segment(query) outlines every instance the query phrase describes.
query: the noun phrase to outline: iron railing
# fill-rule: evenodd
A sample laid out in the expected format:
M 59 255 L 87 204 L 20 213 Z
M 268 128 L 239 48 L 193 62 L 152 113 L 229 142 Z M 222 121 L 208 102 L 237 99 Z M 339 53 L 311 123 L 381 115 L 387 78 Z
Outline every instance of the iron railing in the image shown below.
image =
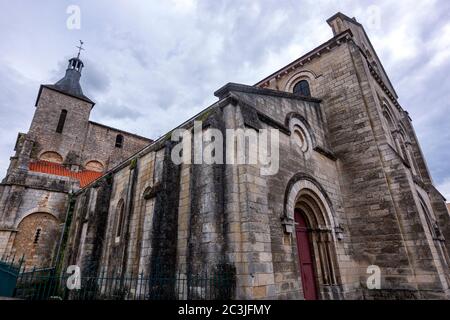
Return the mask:
M 15 286 L 16 286 L 16 282 L 18 277 L 24 261 L 24 257 L 16 261 L 15 255 L 10 258 L 9 257 L 0 260 L 0 297 L 10 297 L 13 295 Z
M 105 271 L 98 274 L 81 274 L 79 288 L 69 289 L 68 283 L 75 279 L 71 274 L 57 274 L 53 268 L 47 269 L 34 269 L 20 274 L 14 295 L 17 298 L 31 300 L 50 300 L 54 299 L 63 300 L 224 300 L 233 298 L 235 286 L 235 273 L 233 267 L 221 265 L 209 272 L 205 271 L 193 273 L 180 270 L 171 275 L 164 272 L 165 268 L 158 268 L 148 275 L 143 272 L 137 275 L 112 275 Z

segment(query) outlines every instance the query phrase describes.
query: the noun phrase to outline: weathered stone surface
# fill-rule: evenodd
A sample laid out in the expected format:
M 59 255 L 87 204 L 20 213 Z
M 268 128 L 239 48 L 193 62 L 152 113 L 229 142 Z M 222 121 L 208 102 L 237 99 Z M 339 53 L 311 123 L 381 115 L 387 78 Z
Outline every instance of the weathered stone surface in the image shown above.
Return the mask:
M 173 145 L 170 133 L 135 154 L 133 159 L 122 163 L 108 173 L 110 180 L 77 191 L 65 255 L 65 262 L 116 275 L 154 274 L 162 263 L 165 276 L 173 277 L 176 271 L 183 280 L 196 273 L 233 270 L 235 286 L 234 299 L 302 299 L 310 296 L 310 287 L 315 286 L 317 299 L 408 299 L 449 298 L 449 214 L 443 198 L 434 187 L 408 114 L 398 104 L 395 92 L 360 24 L 340 13 L 328 20 L 335 36 L 331 40 L 254 86 L 229 84 L 216 91 L 219 101 L 182 126 L 191 131 L 194 119 L 203 121 L 203 134 L 211 127 L 223 132 L 227 129 L 279 129 L 279 170 L 272 175 L 262 175 L 262 164 L 175 164 L 169 159 Z M 17 183 L 1 193 L 0 203 L 8 208 L 3 214 L 13 227 L 22 187 Z M 313 97 L 304 97 L 292 94 L 293 87 L 301 80 L 307 80 Z M 380 271 L 380 288 L 368 288 L 368 281 L 371 269 Z M 0 233 L 0 249 L 12 246 L 4 232 Z M 171 298 L 188 298 L 187 292 L 177 297 L 171 283 Z M 190 299 L 206 289 L 199 284 Z M 23 149 L 30 149 L 25 136 L 20 141 Z M 15 181 L 26 181 L 29 177 L 16 174 Z M 310 251 L 310 260 L 304 263 L 305 247 Z M 21 161 L 14 160 L 14 165 L 20 167 Z
M 70 193 L 80 188 L 79 181 L 62 175 L 36 172 L 30 170 L 30 163 L 42 160 L 56 163 L 65 169 L 77 172 L 83 170 L 107 171 L 120 163 L 150 143 L 152 140 L 89 121 L 89 117 L 93 106 L 92 101 L 65 93 L 50 86 L 42 85 L 36 103 L 36 110 L 28 133 L 19 133 L 15 148 L 15 154 L 12 158 L 6 176 L 0 185 L 0 257 L 18 254 L 25 254 L 26 266 L 47 267 L 55 264 L 56 251 L 61 246 L 61 230 L 67 214 L 67 203 Z M 61 132 L 57 132 L 61 111 L 66 109 L 67 113 Z M 116 147 L 116 135 L 123 135 L 122 148 Z M 40 236 L 36 244 L 28 242 L 33 238 L 40 229 Z M 44 215 L 48 218 L 45 223 L 41 218 Z M 86 230 L 88 235 L 96 231 Z M 98 247 L 94 244 L 92 250 L 96 251 Z

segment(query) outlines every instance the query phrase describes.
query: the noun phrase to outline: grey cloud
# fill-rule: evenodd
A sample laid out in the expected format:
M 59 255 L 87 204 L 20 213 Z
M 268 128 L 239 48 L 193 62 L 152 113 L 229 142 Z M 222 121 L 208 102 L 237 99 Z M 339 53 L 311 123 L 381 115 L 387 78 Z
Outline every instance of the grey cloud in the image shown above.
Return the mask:
M 431 49 L 434 40 L 442 38 L 438 31 L 450 20 L 450 2 L 443 0 L 434 2 L 416 1 L 413 6 L 407 1 L 329 1 L 325 0 L 199 1 L 192 8 L 180 6 L 173 1 L 136 1 L 118 2 L 113 5 L 105 0 L 94 1 L 78 0 L 82 13 L 82 30 L 68 32 L 64 24 L 65 13 L 63 5 L 51 3 L 30 3 L 25 19 L 21 19 L 22 5 L 9 4 L 4 14 L 12 17 L 5 26 L 13 26 L 14 38 L 7 34 L 6 27 L 0 29 L 0 35 L 8 39 L 8 46 L 5 50 L 15 62 L 19 72 L 29 79 L 45 79 L 45 83 L 57 81 L 63 76 L 67 63 L 67 50 L 73 50 L 79 38 L 86 42 L 86 50 L 83 55 L 86 65 L 82 78 L 83 92 L 97 102 L 92 114 L 93 120 L 154 138 L 164 133 L 216 100 L 212 93 L 227 82 L 254 83 L 331 37 L 332 33 L 325 20 L 338 10 L 355 17 L 364 24 L 371 4 L 381 10 L 381 29 L 365 27 L 399 95 L 402 106 L 410 112 L 434 178 L 440 184 L 450 180 L 450 150 L 448 146 L 450 127 L 448 77 L 450 66 L 447 60 L 433 70 L 421 67 L 435 56 L 436 52 Z M 13 92 L 6 101 L 0 103 L 22 104 L 26 101 L 32 106 L 38 86 L 25 96 L 19 96 L 23 85 L 20 81 L 6 81 L 7 85 L 1 90 Z M 0 110 L 2 121 L 5 131 L 17 132 L 17 120 L 24 125 L 22 118 Z M 404 41 L 413 48 L 408 59 L 398 55 L 404 48 Z M 38 49 L 44 54 L 22 54 L 27 46 Z M 2 149 L 0 166 L 5 167 L 8 158 L 6 150 Z M 58 18 L 42 20 L 38 13 L 44 11 Z M 406 26 L 406 34 L 395 34 Z M 2 71 L 7 61 L 0 61 Z M 36 27 L 32 21 L 42 21 Z M 21 66 L 28 58 L 30 63 Z
M 98 109 L 98 113 L 92 115 L 102 119 L 113 119 L 118 120 L 122 119 L 135 120 L 144 115 L 137 110 L 133 109 L 132 107 L 126 106 L 122 104 L 114 104 L 102 103 L 101 107 L 94 110 L 97 111 Z
M 108 77 L 108 70 L 104 69 L 102 65 L 94 61 L 82 57 L 83 62 L 87 71 L 82 71 L 81 84 L 84 92 L 86 96 L 100 95 L 108 91 L 110 84 L 110 80 Z M 68 61 L 71 57 L 67 56 L 66 58 L 57 62 L 56 68 L 52 70 L 51 75 L 52 79 L 47 82 L 49 83 L 54 83 L 63 77 L 68 65 Z M 95 97 L 92 98 L 95 100 Z
M 14 154 L 13 148 L 15 144 L 18 132 L 26 132 L 29 126 L 34 110 L 34 100 L 36 97 L 38 87 L 36 83 L 26 78 L 21 74 L 15 70 L 7 66 L 5 62 L 1 60 L 0 67 L 0 82 L 2 86 L 0 97 L 0 162 L 0 176 L 4 176 L 9 163 L 9 156 Z
M 81 79 L 81 83 L 85 91 L 85 94 L 93 94 L 93 95 L 105 93 L 109 90 L 111 83 L 108 74 L 107 70 L 103 67 L 101 63 L 100 64 L 95 61 L 88 59 L 83 59 L 86 68 L 87 68 L 88 72 L 83 72 L 83 75 Z M 92 98 L 95 99 L 95 96 Z

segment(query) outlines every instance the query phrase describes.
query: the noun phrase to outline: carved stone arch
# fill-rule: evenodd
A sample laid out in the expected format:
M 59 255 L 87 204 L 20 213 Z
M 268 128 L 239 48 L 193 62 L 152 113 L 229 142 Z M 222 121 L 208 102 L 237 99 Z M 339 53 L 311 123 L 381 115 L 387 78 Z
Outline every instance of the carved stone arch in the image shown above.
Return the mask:
M 402 136 L 405 142 L 410 143 L 410 139 L 407 131 L 406 128 L 402 122 L 403 121 L 399 121 L 398 124 L 399 132 Z
M 293 236 L 296 246 L 299 273 L 305 299 L 334 299 L 339 298 L 341 294 L 340 287 L 341 279 L 337 255 L 336 234 L 337 223 L 334 215 L 332 203 L 324 189 L 315 179 L 306 174 L 300 173 L 293 176 L 288 183 L 285 196 L 285 217 L 284 221 L 289 220 L 293 223 Z
M 38 158 L 39 158 L 39 160 L 51 162 L 61 164 L 63 163 L 63 157 L 58 153 L 59 152 L 46 150 L 46 151 L 41 152 Z
M 388 113 L 392 119 L 394 123 L 396 123 L 398 122 L 398 118 L 392 107 L 388 101 L 384 98 L 382 98 L 381 101 L 382 106 L 383 110 L 387 110 Z
M 416 189 L 419 200 L 420 208 L 424 214 L 427 226 L 431 236 L 434 243 L 434 247 L 437 251 L 438 256 L 443 268 L 448 269 L 450 265 L 450 257 L 447 250 L 445 246 L 445 238 L 439 225 L 434 214 L 433 210 L 426 192 L 420 189 Z
M 153 222 L 154 210 L 157 193 L 162 189 L 160 183 L 154 184 L 151 182 L 147 182 L 141 194 L 141 198 L 139 212 L 139 225 L 137 231 L 137 239 L 139 239 L 136 245 L 136 272 L 145 276 L 148 276 L 150 269 L 149 261 L 152 253 L 152 244 Z
M 383 114 L 388 121 L 391 127 L 389 128 L 392 130 L 397 130 L 397 126 L 398 120 L 395 114 L 389 104 L 384 100 L 382 102 L 382 110 Z
M 313 80 L 317 78 L 317 76 L 313 71 L 309 70 L 301 70 L 290 76 L 290 77 L 287 81 L 285 87 L 285 91 L 290 92 L 292 92 L 295 85 L 297 83 L 302 80 L 306 80 L 308 81 L 310 85 Z
M 297 202 L 295 205 L 295 208 L 303 209 L 308 221 L 311 228 L 318 230 L 325 230 L 329 228 L 330 224 L 327 218 L 322 213 L 327 210 L 322 204 L 322 200 L 318 199 L 316 193 L 310 187 L 306 186 L 307 187 L 300 191 L 297 197 L 297 201 L 302 196 L 302 203 Z
M 105 166 L 103 162 L 99 160 L 89 160 L 88 162 L 87 160 L 84 166 L 84 167 L 86 170 L 100 172 L 104 172 L 105 168 Z
M 291 129 L 292 120 L 295 119 L 301 122 L 305 128 L 309 135 L 311 139 L 312 147 L 313 148 L 317 145 L 317 141 L 315 135 L 315 134 L 308 122 L 302 115 L 296 112 L 291 112 L 289 113 L 288 113 L 285 119 L 285 126 L 290 128 Z
M 385 118 L 388 124 L 389 129 L 392 131 L 396 129 L 395 124 L 395 122 L 391 114 L 387 108 L 385 107 L 383 107 L 383 115 Z
M 26 213 L 22 215 L 20 219 L 17 220 L 14 224 L 14 228 L 17 228 L 20 223 L 26 218 L 31 215 L 37 213 L 43 213 L 48 214 L 52 216 L 58 221 L 60 221 L 60 219 L 51 211 L 47 208 L 43 208 L 37 207 L 24 212 Z
M 306 194 L 313 199 L 315 199 L 317 204 L 320 204 L 321 208 L 320 207 L 323 216 L 321 220 L 318 220 L 316 227 L 332 231 L 334 240 L 335 237 L 334 232 L 338 224 L 336 223 L 336 219 L 332 203 L 324 188 L 312 177 L 303 173 L 296 173 L 289 181 L 285 193 L 284 205 L 283 220 L 290 222 L 294 221 L 294 211 L 299 197 Z
M 123 234 L 123 228 L 125 221 L 125 202 L 124 198 L 120 198 L 115 208 L 115 222 L 114 233 L 116 238 L 116 242 Z
M 435 238 L 436 238 L 440 232 L 436 232 L 436 228 L 437 222 L 436 224 L 436 219 L 432 213 L 433 211 L 430 204 L 429 205 L 429 201 L 425 201 L 424 197 L 419 190 L 417 190 L 417 194 L 419 199 L 419 203 L 423 212 L 424 215 L 430 232 L 434 239 Z

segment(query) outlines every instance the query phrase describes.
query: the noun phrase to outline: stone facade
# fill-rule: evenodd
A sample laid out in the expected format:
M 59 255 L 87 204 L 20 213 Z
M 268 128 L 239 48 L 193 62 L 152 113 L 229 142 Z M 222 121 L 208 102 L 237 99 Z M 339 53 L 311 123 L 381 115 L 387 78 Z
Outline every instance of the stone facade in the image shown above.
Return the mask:
M 408 113 L 397 103 L 397 96 L 362 26 L 339 12 L 328 20 L 334 34 L 333 38 L 285 67 L 252 86 L 229 83 L 214 93 L 220 100 L 179 126 L 206 139 L 215 128 L 225 136 L 228 131 L 249 133 L 275 129 L 278 134 L 278 170 L 270 174 L 264 173 L 265 163 L 190 162 L 179 164 L 173 161 L 173 154 L 179 152 L 175 131 L 170 132 L 109 171 L 95 182 L 75 192 L 67 212 L 69 227 L 63 253 L 63 266 L 78 265 L 82 271 L 118 277 L 142 274 L 152 276 L 162 260 L 166 276 L 188 276 L 205 268 L 209 272 L 231 266 L 234 271 L 235 290 L 230 298 L 243 299 L 303 299 L 308 296 L 323 299 L 449 299 L 449 214 L 443 197 L 434 187 Z M 199 144 L 195 142 L 181 152 L 189 159 L 195 158 L 196 148 L 201 147 L 216 157 L 219 150 L 209 148 L 208 139 Z M 240 139 L 232 139 L 232 148 L 224 151 L 224 158 L 234 158 Z M 371 269 L 380 277 L 380 285 L 370 286 Z M 245 156 L 251 157 L 252 140 L 249 136 Z M 306 81 L 308 90 L 302 85 L 302 96 L 297 92 L 300 81 Z M 269 149 L 272 154 L 276 148 L 271 145 Z M 304 259 L 307 251 L 311 260 Z
M 36 110 L 28 133 L 19 133 L 15 148 L 15 154 L 12 159 L 6 176 L 0 185 L 0 258 L 14 255 L 18 258 L 24 255 L 27 267 L 47 267 L 55 264 L 56 253 L 61 241 L 61 232 L 66 218 L 70 194 L 79 189 L 81 185 L 109 170 L 150 143 L 151 140 L 100 124 L 89 121 L 90 112 L 94 106 L 93 102 L 83 95 L 78 82 L 81 70 L 73 70 L 70 64 L 65 77 L 55 85 L 41 85 L 36 103 Z M 40 172 L 32 169 L 42 162 L 52 164 L 51 168 L 60 170 Z M 67 176 L 67 172 L 73 172 L 86 177 L 83 181 Z M 66 113 L 61 132 L 58 132 L 63 109 Z M 72 79 L 75 74 L 76 81 L 69 86 L 60 84 Z M 120 148 L 115 143 L 119 134 L 122 138 Z
M 151 272 L 156 261 L 162 260 L 171 266 L 169 274 L 186 270 L 195 272 L 198 264 L 214 268 L 225 263 L 235 267 L 236 290 L 233 297 L 240 299 L 304 299 L 306 278 L 301 262 L 295 212 L 302 212 L 308 225 L 308 235 L 312 254 L 313 282 L 319 299 L 406 299 L 449 298 L 449 248 L 446 238 L 450 237 L 447 209 L 443 198 L 434 187 L 409 116 L 398 103 L 396 94 L 362 26 L 344 15 L 337 14 L 328 20 L 334 34 L 332 39 L 253 86 L 228 84 L 215 93 L 219 101 L 181 126 L 192 131 L 194 120 L 202 120 L 204 135 L 208 129 L 274 129 L 279 130 L 279 170 L 274 175 L 261 175 L 261 164 L 173 164 L 168 157 L 174 147 L 170 132 L 109 173 L 98 184 L 78 191 L 64 264 L 76 264 L 95 272 L 105 272 L 116 276 Z M 373 266 L 381 271 L 381 286 L 371 290 L 366 283 Z M 293 94 L 296 83 L 307 80 L 312 98 Z M 97 233 L 100 216 L 102 234 Z M 98 203 L 107 203 L 107 208 Z

